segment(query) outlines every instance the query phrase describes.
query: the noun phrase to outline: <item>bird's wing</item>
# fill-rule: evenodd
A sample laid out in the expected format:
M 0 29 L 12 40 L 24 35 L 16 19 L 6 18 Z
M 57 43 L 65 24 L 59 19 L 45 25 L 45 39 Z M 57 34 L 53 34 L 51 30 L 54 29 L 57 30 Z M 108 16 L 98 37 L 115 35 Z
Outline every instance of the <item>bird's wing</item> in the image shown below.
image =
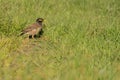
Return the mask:
M 33 30 L 38 28 L 39 26 L 39 25 L 35 23 L 31 25 L 26 28 L 21 32 L 26 33 Z

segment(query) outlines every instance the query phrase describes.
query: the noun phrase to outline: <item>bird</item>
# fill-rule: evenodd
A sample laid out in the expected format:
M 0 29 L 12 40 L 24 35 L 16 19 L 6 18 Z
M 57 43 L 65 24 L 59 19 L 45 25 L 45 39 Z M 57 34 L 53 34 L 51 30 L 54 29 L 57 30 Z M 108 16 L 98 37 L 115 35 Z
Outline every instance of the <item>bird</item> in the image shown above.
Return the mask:
M 28 27 L 21 31 L 21 32 L 20 36 L 26 34 L 29 36 L 32 36 L 32 40 L 36 34 L 37 35 L 41 30 L 42 32 L 42 28 L 44 19 L 42 18 L 37 18 L 35 23 L 32 24 L 28 26 Z

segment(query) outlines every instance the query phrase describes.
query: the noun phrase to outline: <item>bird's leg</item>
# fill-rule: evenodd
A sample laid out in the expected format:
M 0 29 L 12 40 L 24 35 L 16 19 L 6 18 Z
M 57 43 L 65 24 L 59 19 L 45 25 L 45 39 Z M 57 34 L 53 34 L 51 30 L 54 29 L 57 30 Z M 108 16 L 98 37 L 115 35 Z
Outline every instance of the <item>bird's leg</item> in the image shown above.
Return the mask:
M 32 35 L 32 39 L 34 39 L 34 35 Z

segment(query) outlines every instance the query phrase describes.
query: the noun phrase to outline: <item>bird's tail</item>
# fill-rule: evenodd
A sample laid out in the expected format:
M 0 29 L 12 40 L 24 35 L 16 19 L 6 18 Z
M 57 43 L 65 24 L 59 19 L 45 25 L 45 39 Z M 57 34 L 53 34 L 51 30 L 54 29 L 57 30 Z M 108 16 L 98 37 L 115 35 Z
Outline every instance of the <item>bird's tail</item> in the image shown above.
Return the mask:
M 17 37 L 19 37 L 25 34 L 23 32 L 17 35 Z
M 18 36 L 22 36 L 24 33 L 23 32 Z

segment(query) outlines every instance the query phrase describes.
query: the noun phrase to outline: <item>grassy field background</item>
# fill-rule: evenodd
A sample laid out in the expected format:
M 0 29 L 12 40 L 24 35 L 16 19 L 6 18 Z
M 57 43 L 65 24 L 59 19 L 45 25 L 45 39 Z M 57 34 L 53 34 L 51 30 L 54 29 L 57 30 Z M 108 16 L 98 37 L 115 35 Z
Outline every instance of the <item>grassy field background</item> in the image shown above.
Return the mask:
M 120 0 L 0 0 L 0 80 L 119 80 L 120 78 Z M 30 24 L 35 22 L 37 17 L 41 17 L 47 20 L 43 23 L 47 26 L 44 27 L 44 33 L 41 38 L 33 39 L 28 40 L 23 36 L 18 37 L 20 31 Z

